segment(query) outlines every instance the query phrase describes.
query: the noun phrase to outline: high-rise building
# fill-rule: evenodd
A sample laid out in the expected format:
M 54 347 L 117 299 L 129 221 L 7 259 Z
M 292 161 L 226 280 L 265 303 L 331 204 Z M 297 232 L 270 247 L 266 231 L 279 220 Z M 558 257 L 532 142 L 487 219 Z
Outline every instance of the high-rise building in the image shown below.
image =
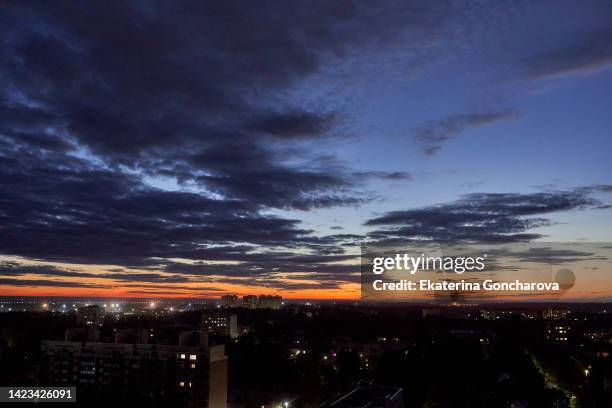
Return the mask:
M 261 295 L 258 297 L 255 295 L 245 295 L 243 298 L 243 306 L 250 309 L 263 308 L 276 309 L 280 309 L 283 303 L 283 297 L 276 295 Z
M 258 308 L 280 309 L 283 303 L 283 300 L 281 296 L 260 295 L 258 301 Z
M 221 307 L 225 308 L 229 308 L 238 307 L 239 305 L 239 299 L 237 295 L 229 294 L 227 295 L 222 295 L 220 299 L 220 303 Z
M 209 389 L 209 399 L 208 408 L 227 408 L 228 388 L 228 359 L 223 346 L 212 346 L 209 354 L 210 366 Z
M 208 333 L 223 336 L 229 336 L 232 338 L 237 338 L 239 334 L 238 332 L 237 317 L 236 315 L 222 312 L 205 312 L 202 317 L 202 326 L 206 329 Z
M 193 408 L 227 408 L 227 358 L 224 345 L 208 346 L 207 334 L 192 331 L 179 334 L 179 345 L 124 343 L 81 342 L 65 341 L 42 341 L 41 385 L 50 386 L 76 386 L 79 401 L 100 404 L 135 403 L 139 405 L 184 407 Z M 122 333 L 118 339 L 125 339 L 129 333 Z
M 258 299 L 256 295 L 246 295 L 244 296 L 243 297 L 243 307 L 245 307 L 251 309 L 256 309 L 258 304 Z

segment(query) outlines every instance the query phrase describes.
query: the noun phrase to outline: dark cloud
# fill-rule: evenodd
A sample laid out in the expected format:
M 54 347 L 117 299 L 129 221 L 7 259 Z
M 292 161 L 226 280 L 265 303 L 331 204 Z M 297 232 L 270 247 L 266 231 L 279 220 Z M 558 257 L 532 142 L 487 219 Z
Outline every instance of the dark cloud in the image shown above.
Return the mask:
M 26 1 L 6 4 L 0 20 L 3 36 L 0 46 L 1 89 L 0 112 L 11 118 L 0 127 L 0 134 L 12 143 L 58 152 L 86 149 L 104 164 L 153 176 L 176 177 L 180 182 L 194 184 L 223 198 L 248 200 L 260 206 L 304 209 L 358 204 L 364 200 L 352 189 L 351 175 L 291 163 L 291 153 L 300 149 L 282 145 L 299 139 L 318 138 L 337 134 L 338 113 L 324 106 L 306 107 L 287 95 L 294 85 L 319 72 L 322 66 L 396 36 L 400 31 L 419 28 L 444 18 L 445 8 L 416 5 L 397 8 L 395 4 L 369 3 L 287 2 L 257 5 L 232 2 L 135 3 L 112 8 L 100 0 L 85 6 L 66 1 L 52 5 Z M 269 136 L 282 144 L 270 143 Z
M 513 119 L 517 115 L 512 111 L 494 111 L 492 112 L 479 112 L 454 115 L 431 121 L 426 123 L 415 132 L 415 140 L 423 146 L 423 151 L 428 155 L 432 155 L 438 152 L 441 148 L 444 142 L 454 137 L 471 128 L 475 128 L 503 120 Z
M 255 282 L 257 286 L 268 287 L 281 290 L 298 291 L 296 290 L 327 289 L 339 289 L 344 282 L 342 281 L 310 282 L 298 282 L 274 280 L 259 280 Z M 309 280 L 313 280 L 310 277 Z
M 372 178 L 393 181 L 409 181 L 413 180 L 412 174 L 408 172 L 398 171 L 391 172 L 385 171 L 367 171 L 365 172 L 355 172 L 354 176 L 358 178 L 365 178 L 363 179 Z
M 307 138 L 315 137 L 323 135 L 330 131 L 335 120 L 335 115 L 306 112 L 286 112 L 284 113 L 271 113 L 257 118 L 252 122 L 248 124 L 248 129 L 256 132 L 270 135 L 275 137 L 292 139 Z
M 9 261 L 0 262 L 0 275 L 5 276 L 19 276 L 28 274 L 48 276 L 77 277 L 89 277 L 96 276 L 93 274 L 63 269 L 50 265 L 25 265 L 17 262 Z
M 35 279 L 25 279 L 21 278 L 17 279 L 13 278 L 0 278 L 0 285 L 27 286 L 46 286 L 59 287 L 82 288 L 95 288 L 99 289 L 106 288 L 112 288 L 108 285 L 92 284 L 82 282 L 72 281 L 63 281 Z
M 548 244 L 530 243 L 528 248 L 496 248 L 487 252 L 494 256 L 524 262 L 534 262 L 555 265 L 567 263 L 572 263 L 597 260 L 607 260 L 608 258 L 597 254 L 589 248 L 589 244 L 572 244 L 584 249 L 579 250 L 562 248 L 568 244 Z
M 311 208 L 358 204 L 364 201 L 353 189 L 353 181 L 341 172 L 325 171 L 319 168 L 291 167 L 282 164 L 282 154 L 272 151 L 252 142 L 233 142 L 227 141 L 186 157 L 187 164 L 182 168 L 169 169 L 169 174 L 177 175 L 182 182 L 193 181 L 204 186 L 210 191 L 222 196 L 246 201 L 257 207 L 262 206 L 291 209 L 292 208 L 305 210 Z M 157 169 L 165 167 L 162 163 L 150 166 Z M 207 168 L 207 172 L 197 172 L 192 169 Z
M 93 273 L 69 269 L 65 269 L 51 265 L 29 265 L 11 261 L 0 262 L 0 276 L 14 276 L 35 275 L 47 277 L 91 278 L 104 279 L 127 282 L 131 281 L 146 282 L 183 283 L 192 281 L 188 277 L 177 275 L 164 275 L 157 273 L 132 273 L 122 270 L 109 273 Z
M 355 260 L 344 251 L 358 244 L 362 237 L 349 234 L 318 236 L 293 217 L 272 215 L 277 210 L 299 210 L 358 205 L 373 198 L 361 191 L 363 179 L 412 180 L 409 172 L 359 171 L 341 165 L 333 166 L 304 146 L 343 137 L 346 115 L 324 98 L 306 102 L 301 92 L 323 70 L 360 55 L 369 60 L 374 51 L 408 49 L 425 37 L 438 38 L 437 29 L 456 15 L 453 6 L 437 2 L 231 2 L 109 2 L 6 2 L 0 17 L 0 254 L 37 260 L 126 267 L 94 276 L 126 284 L 145 281 L 154 284 L 203 282 L 207 275 L 225 275 L 227 279 L 262 278 L 273 271 L 309 274 L 335 287 L 342 281 L 355 282 L 354 267 L 340 263 Z M 538 236 L 523 232 L 548 221 L 514 214 L 496 214 L 489 226 L 484 208 L 474 209 L 474 226 L 462 223 L 456 207 L 469 207 L 464 201 L 417 211 L 400 222 L 406 231 L 375 231 L 371 237 L 401 236 L 446 234 L 449 239 L 483 235 L 527 240 Z M 512 112 L 486 112 L 453 116 L 426 124 L 416 135 L 430 154 L 447 140 L 468 129 L 511 117 Z M 38 275 L 88 279 L 94 274 L 55 266 L 1 265 L 2 276 Z M 367 223 L 376 226 L 393 224 L 389 215 Z M 30 280 L 3 278 L 4 284 L 31 284 Z M 546 64 L 531 62 L 534 72 L 547 72 Z M 419 211 L 431 217 L 420 225 L 415 221 Z M 133 273 L 129 267 L 145 268 L 151 273 Z M 493 200 L 473 197 L 478 205 Z M 179 257 L 192 263 L 169 261 Z
M 0 46 L 1 83 L 0 111 L 11 118 L 0 132 L 10 143 L 59 152 L 86 150 L 97 160 L 111 167 L 153 177 L 163 176 L 177 179 L 183 185 L 199 188 L 221 199 L 247 200 L 254 205 L 287 209 L 306 209 L 361 204 L 365 196 L 354 190 L 355 178 L 349 173 L 296 163 L 296 156 L 312 162 L 317 158 L 295 145 L 295 141 L 337 135 L 342 116 L 324 102 L 308 106 L 293 90 L 326 67 L 331 66 L 359 52 L 394 46 L 404 33 L 436 27 L 449 16 L 449 7 L 424 3 L 404 5 L 393 3 L 315 2 L 308 4 L 297 1 L 245 5 L 242 1 L 133 4 L 109 7 L 107 2 L 96 1 L 87 6 L 66 2 L 50 5 L 27 1 L 6 4 L 0 20 L 3 36 Z M 393 179 L 405 177 L 398 172 L 380 177 Z
M 543 79 L 572 74 L 588 73 L 612 66 L 612 29 L 606 28 L 575 36 L 560 46 L 537 54 L 523 60 L 524 74 L 528 79 Z
M 222 292 L 222 290 L 217 288 L 205 286 L 192 286 L 170 285 L 161 285 L 141 283 L 127 283 L 120 286 L 123 288 L 139 288 L 156 290 L 159 289 L 187 290 L 194 291 Z M 167 293 L 172 293 L 171 291 Z
M 369 199 L 360 196 L 351 189 L 351 184 L 349 180 L 333 173 L 327 174 L 317 171 L 297 171 L 271 166 L 267 168 L 255 167 L 250 172 L 248 168 L 241 169 L 238 174 L 231 172 L 215 175 L 203 175 L 198 177 L 197 181 L 206 185 L 211 191 L 266 206 L 287 209 L 307 210 L 313 208 L 344 206 L 361 204 Z
M 229 243 L 225 250 L 237 243 L 248 243 L 252 245 L 297 245 L 310 242 L 309 231 L 298 228 L 298 221 L 262 215 L 257 203 L 234 200 L 218 200 L 195 193 L 159 190 L 147 186 L 133 176 L 125 173 L 97 168 L 84 160 L 69 156 L 58 158 L 13 148 L 0 154 L 0 177 L 2 184 L 0 219 L 3 226 L 0 247 L 4 254 L 59 261 L 104 263 L 126 265 L 145 265 L 153 263 L 150 258 L 182 257 L 193 259 L 208 259 L 207 245 Z
M 471 241 L 482 242 L 504 242 L 527 241 L 540 238 L 542 234 L 525 232 L 531 229 L 542 226 L 550 225 L 550 221 L 542 216 L 550 213 L 597 206 L 597 201 L 580 189 L 570 191 L 545 192 L 528 194 L 501 194 L 481 193 L 465 195 L 462 199 L 450 203 L 403 211 L 394 211 L 366 221 L 366 225 L 380 228 L 371 233 L 370 237 L 374 239 L 404 238 L 409 239 L 428 239 L 445 242 Z M 386 230 L 379 227 L 387 226 Z
M 318 274 L 333 274 L 339 276 L 356 272 L 357 255 L 339 254 L 311 255 L 302 255 L 285 252 L 250 253 L 237 256 L 231 259 L 239 264 L 209 263 L 200 262 L 194 263 L 189 263 L 166 262 L 162 269 L 167 272 L 183 275 L 205 276 L 210 275 L 221 275 L 231 277 L 264 277 L 274 273 L 288 272 L 293 273 L 313 273 L 312 277 L 316 278 Z M 356 264 L 351 265 L 346 261 L 352 261 Z
M 126 293 L 131 294 L 141 294 L 155 296 L 160 296 L 169 295 L 173 296 L 182 295 L 194 295 L 194 292 L 186 292 L 166 291 L 162 291 L 155 289 L 151 289 L 153 290 L 130 290 L 126 291 Z M 198 292 L 198 296 L 206 295 L 207 293 Z

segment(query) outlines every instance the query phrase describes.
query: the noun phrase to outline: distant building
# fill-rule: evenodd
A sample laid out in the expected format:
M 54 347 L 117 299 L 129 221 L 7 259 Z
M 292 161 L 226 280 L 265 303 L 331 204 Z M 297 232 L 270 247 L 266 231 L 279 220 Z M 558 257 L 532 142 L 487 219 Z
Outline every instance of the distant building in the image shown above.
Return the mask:
M 569 314 L 569 310 L 568 309 L 564 309 L 548 308 L 543 311 L 543 318 L 546 320 L 563 320 L 567 319 L 567 315 Z
M 264 295 L 260 295 L 258 300 L 258 304 L 257 307 L 259 308 L 276 309 L 280 309 L 282 305 L 283 301 L 282 297 L 277 295 L 275 296 Z
M 79 401 L 114 404 L 127 402 L 144 406 L 148 405 L 199 408 L 227 408 L 227 358 L 224 345 L 209 347 L 206 333 L 191 332 L 180 333 L 178 345 L 60 341 L 42 341 L 41 376 L 41 385 L 50 386 L 78 386 Z M 116 338 L 124 340 L 132 334 L 136 335 L 134 340 L 139 340 L 138 333 L 123 332 Z
M 283 297 L 276 295 L 261 295 L 258 297 L 255 295 L 243 295 L 243 301 L 242 306 L 246 308 L 253 309 L 261 308 L 266 309 L 280 309 L 283 303 Z
M 256 295 L 246 295 L 244 296 L 243 297 L 243 307 L 245 307 L 251 309 L 256 309 L 258 305 L 258 299 Z
M 507 320 L 511 319 L 532 320 L 538 320 L 544 316 L 542 315 L 546 316 L 546 311 L 534 310 L 536 309 L 528 310 L 524 309 L 518 310 L 511 310 L 489 309 L 480 309 L 480 316 L 485 320 Z
M 497 320 L 498 318 L 498 316 L 497 311 L 493 310 L 482 309 L 480 312 L 481 317 L 486 320 Z
M 379 387 L 374 386 L 370 387 L 359 387 L 340 397 L 331 400 L 321 405 L 322 408 L 399 408 L 403 407 L 402 398 L 402 388 L 396 387 Z
M 223 313 L 213 313 L 205 312 L 202 317 L 202 326 L 206 329 L 208 333 L 223 336 L 229 336 L 236 339 L 239 335 L 237 321 L 237 317 L 235 314 Z
M 226 308 L 231 308 L 238 307 L 239 305 L 239 299 L 237 295 L 229 294 L 227 295 L 222 295 L 220 299 L 220 303 L 221 307 Z
M 422 318 L 432 318 L 455 319 L 468 319 L 477 317 L 477 312 L 472 309 L 468 307 L 450 306 L 437 306 L 439 307 L 425 308 L 422 309 Z
M 573 328 L 572 324 L 555 321 L 551 322 L 547 322 L 545 336 L 548 341 L 560 344 L 567 344 L 571 339 L 573 332 Z
M 87 306 L 79 307 L 77 311 L 77 325 L 86 326 L 102 326 L 104 320 L 105 310 L 104 308 L 97 305 L 89 305 Z

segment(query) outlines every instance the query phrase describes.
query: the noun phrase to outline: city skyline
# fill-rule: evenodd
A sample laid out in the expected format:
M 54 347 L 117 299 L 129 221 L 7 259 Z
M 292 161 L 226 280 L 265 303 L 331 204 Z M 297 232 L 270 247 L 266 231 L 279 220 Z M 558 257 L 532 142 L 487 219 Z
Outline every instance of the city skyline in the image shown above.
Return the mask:
M 101 1 L 86 5 L 9 1 L 0 14 L 0 211 L 0 288 L 3 296 L 180 297 L 218 297 L 224 294 L 279 294 L 288 299 L 359 299 L 359 244 L 389 240 L 425 240 L 458 243 L 612 242 L 611 118 L 612 92 L 612 8 L 605 1 L 533 3 L 389 2 L 344 2 L 208 3 L 130 3 L 118 8 Z M 610 299 L 609 260 L 595 270 L 575 270 L 581 289 L 571 300 Z

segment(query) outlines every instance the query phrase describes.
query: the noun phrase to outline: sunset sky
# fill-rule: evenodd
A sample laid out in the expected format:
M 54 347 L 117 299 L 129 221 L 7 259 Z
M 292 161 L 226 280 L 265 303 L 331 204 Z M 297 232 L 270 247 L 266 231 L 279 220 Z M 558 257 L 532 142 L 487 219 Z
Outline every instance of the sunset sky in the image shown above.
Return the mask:
M 10 1 L 0 4 L 0 296 L 217 297 L 222 294 L 280 294 L 288 299 L 351 299 L 359 297 L 359 244 L 394 239 L 424 239 L 445 242 L 612 242 L 612 4 L 608 1 L 422 1 L 130 2 L 48 2 Z M 607 261 L 595 273 L 586 269 L 576 273 L 585 289 L 574 297 L 589 298 L 589 287 L 612 295 L 612 283 L 600 281 L 612 265 Z

